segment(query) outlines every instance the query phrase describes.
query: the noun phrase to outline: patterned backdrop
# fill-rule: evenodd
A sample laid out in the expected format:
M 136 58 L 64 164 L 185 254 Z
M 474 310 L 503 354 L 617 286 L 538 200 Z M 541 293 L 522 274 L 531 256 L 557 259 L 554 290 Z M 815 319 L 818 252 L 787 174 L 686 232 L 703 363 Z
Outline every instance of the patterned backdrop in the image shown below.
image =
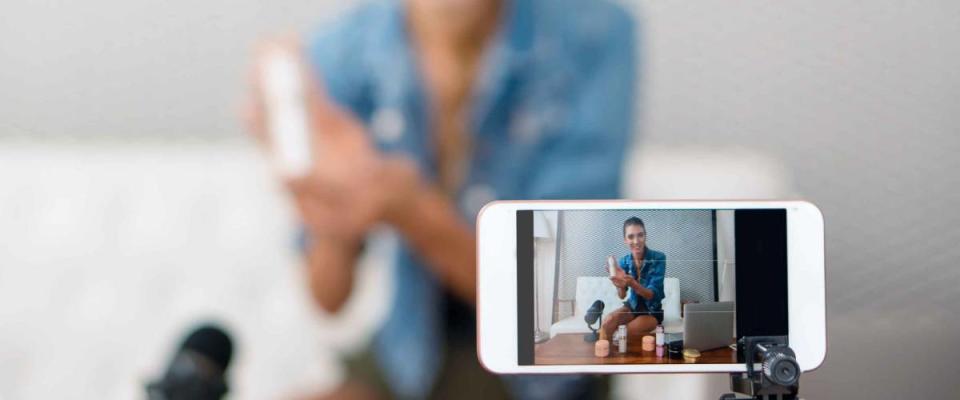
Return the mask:
M 559 224 L 559 273 L 557 297 L 559 301 L 573 300 L 576 292 L 576 278 L 580 276 L 606 276 L 605 260 L 608 255 L 613 255 L 618 259 L 628 253 L 622 237 L 622 224 L 629 217 L 636 216 L 644 221 L 647 232 L 647 247 L 665 253 L 667 260 L 666 276 L 679 278 L 681 288 L 681 299 L 685 301 L 714 301 L 714 224 L 711 210 L 573 210 L 560 212 Z M 562 319 L 568 315 L 558 315 Z

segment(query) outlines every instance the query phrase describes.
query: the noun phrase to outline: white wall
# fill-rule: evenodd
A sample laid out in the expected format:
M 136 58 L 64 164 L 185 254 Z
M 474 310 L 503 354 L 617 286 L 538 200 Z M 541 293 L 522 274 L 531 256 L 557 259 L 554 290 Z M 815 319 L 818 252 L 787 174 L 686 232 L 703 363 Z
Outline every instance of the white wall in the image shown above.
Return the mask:
M 647 234 L 647 247 L 666 254 L 666 276 L 680 278 L 681 300 L 698 301 L 714 301 L 713 285 L 714 271 L 713 254 L 714 242 L 711 212 L 702 210 L 675 211 L 671 210 L 604 210 L 584 211 L 569 210 L 561 212 L 560 262 L 559 296 L 560 300 L 574 300 L 576 293 L 576 280 L 582 276 L 607 276 L 606 258 L 611 255 L 618 260 L 629 252 L 623 241 L 622 225 L 627 218 L 637 216 L 645 222 Z M 564 318 L 570 315 L 560 315 Z
M 534 326 L 542 332 L 548 332 L 553 322 L 555 286 L 557 231 L 558 225 L 557 221 L 558 211 L 535 211 L 534 216 L 535 244 L 534 261 L 536 270 L 537 300 L 537 320 Z
M 735 301 L 735 263 L 736 259 L 735 254 L 735 229 L 734 212 L 731 210 L 717 210 L 716 215 L 718 286 L 718 297 L 719 301 Z
M 79 138 L 103 135 L 136 139 L 146 136 L 213 137 L 235 136 L 241 133 L 238 115 L 246 86 L 246 73 L 254 41 L 262 35 L 308 30 L 355 2 L 289 0 L 281 2 L 242 1 L 202 1 L 96 0 L 88 2 L 36 1 L 13 0 L 4 2 L 0 20 L 0 99 L 0 135 L 62 135 Z

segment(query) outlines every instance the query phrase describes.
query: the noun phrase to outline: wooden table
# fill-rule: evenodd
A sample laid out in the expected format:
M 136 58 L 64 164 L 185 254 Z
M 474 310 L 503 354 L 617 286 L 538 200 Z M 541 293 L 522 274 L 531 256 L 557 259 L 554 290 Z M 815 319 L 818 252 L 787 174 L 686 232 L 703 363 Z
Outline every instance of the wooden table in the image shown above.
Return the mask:
M 583 341 L 583 334 L 560 334 L 543 343 L 535 345 L 534 363 L 538 365 L 604 364 L 678 364 L 691 363 L 681 359 L 669 359 L 665 347 L 663 358 L 658 358 L 655 351 L 646 352 L 642 351 L 642 341 L 641 336 L 629 336 L 627 353 L 618 353 L 612 342 L 609 357 L 594 357 L 594 343 Z M 701 364 L 719 364 L 736 363 L 736 352 L 728 347 L 702 352 L 700 358 L 694 363 Z

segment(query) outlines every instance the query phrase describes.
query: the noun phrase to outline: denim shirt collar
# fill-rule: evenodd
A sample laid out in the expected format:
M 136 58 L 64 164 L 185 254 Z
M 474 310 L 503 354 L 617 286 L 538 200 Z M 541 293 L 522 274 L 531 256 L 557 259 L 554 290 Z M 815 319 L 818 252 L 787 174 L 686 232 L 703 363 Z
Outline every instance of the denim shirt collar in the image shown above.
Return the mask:
M 481 61 L 481 66 L 474 82 L 468 131 L 475 135 L 484 131 L 480 128 L 508 84 L 510 77 L 531 60 L 535 28 L 531 0 L 507 0 L 504 4 L 503 15 L 499 26 Z M 387 97 L 415 99 L 423 110 L 417 110 L 425 122 L 429 116 L 429 99 L 423 88 L 422 75 L 417 67 L 418 61 L 413 48 L 407 23 L 407 8 L 402 1 L 390 2 L 389 20 L 382 35 L 378 35 L 382 41 L 379 51 L 372 57 L 373 65 L 382 72 L 379 82 Z
M 644 256 L 642 264 L 639 265 L 639 269 L 635 271 L 637 275 L 636 279 L 641 280 L 645 279 L 641 274 L 643 271 L 643 269 L 650 261 L 647 256 L 649 253 L 649 248 L 645 246 L 644 249 Z M 629 264 L 632 266 L 634 265 L 634 258 L 632 252 L 627 255 Z
M 494 38 L 484 57 L 482 68 L 476 79 L 473 93 L 475 106 L 471 113 L 471 123 L 472 131 L 478 131 L 484 120 L 491 112 L 493 106 L 504 91 L 510 77 L 528 63 L 532 57 L 533 35 L 536 28 L 532 16 L 532 4 L 527 0 L 513 0 L 507 1 L 502 24 Z
M 437 179 L 436 151 L 430 129 L 431 100 L 426 90 L 408 24 L 408 9 L 402 1 L 389 2 L 386 22 L 375 36 L 378 40 L 377 51 L 370 58 L 371 66 L 379 72 L 375 86 L 382 105 L 400 110 L 406 121 L 403 137 L 394 143 L 380 143 L 384 151 L 400 150 L 414 157 L 423 175 L 431 179 Z M 495 127 L 495 121 L 504 117 L 498 115 L 497 105 L 510 93 L 510 87 L 534 57 L 535 39 L 535 22 L 532 0 L 506 0 L 501 11 L 500 25 L 484 52 L 473 85 L 467 123 L 467 133 L 472 136 L 473 146 L 480 146 L 493 136 L 505 134 Z M 467 171 L 458 193 L 458 198 L 479 178 L 476 162 L 481 160 L 467 160 Z

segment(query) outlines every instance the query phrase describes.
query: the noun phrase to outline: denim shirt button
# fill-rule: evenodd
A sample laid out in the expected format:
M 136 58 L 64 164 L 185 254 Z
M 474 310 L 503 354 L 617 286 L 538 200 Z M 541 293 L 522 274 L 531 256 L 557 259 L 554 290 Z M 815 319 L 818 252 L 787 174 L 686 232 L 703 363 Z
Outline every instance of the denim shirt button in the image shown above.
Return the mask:
M 390 107 L 388 108 L 381 108 L 376 111 L 371 120 L 371 125 L 374 135 L 380 140 L 385 143 L 396 143 L 401 137 L 405 128 L 405 121 L 403 116 L 399 110 L 395 108 Z

